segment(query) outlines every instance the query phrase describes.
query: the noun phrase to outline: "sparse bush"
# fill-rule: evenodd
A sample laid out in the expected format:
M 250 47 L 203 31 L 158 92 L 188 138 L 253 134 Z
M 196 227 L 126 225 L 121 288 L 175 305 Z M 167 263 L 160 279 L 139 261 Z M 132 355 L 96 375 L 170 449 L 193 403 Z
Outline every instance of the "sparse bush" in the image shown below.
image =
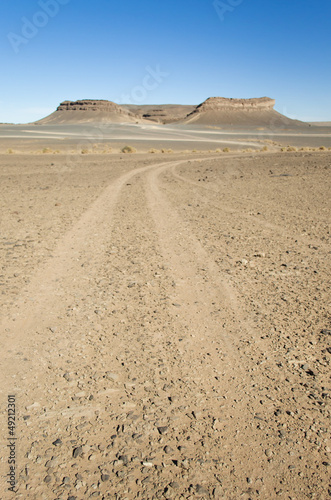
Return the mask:
M 321 146 L 320 145 L 319 150 L 325 151 L 327 148 L 325 146 Z
M 225 153 L 229 153 L 230 152 L 230 148 L 226 147 L 224 148 L 223 149 L 224 154 Z
M 158 153 L 158 150 L 157 150 L 153 148 L 152 147 L 149 151 L 149 153 L 153 154 Z
M 87 149 L 82 149 L 81 152 L 81 154 L 89 154 L 89 150 Z
M 266 146 L 265 146 L 260 150 L 263 152 L 265 152 L 269 150 L 270 149 Z
M 59 154 L 60 152 L 60 150 L 56 150 L 52 153 L 55 154 Z
M 221 153 L 222 152 L 221 149 L 218 148 L 214 151 L 217 153 Z
M 43 154 L 47 154 L 52 153 L 52 150 L 49 148 L 43 148 L 42 152 Z
M 7 151 L 7 154 L 13 154 L 14 152 L 10 147 Z
M 168 149 L 167 152 L 168 153 L 170 154 L 174 152 L 173 151 L 172 149 Z
M 130 146 L 126 146 L 124 147 L 123 147 L 121 151 L 122 153 L 126 153 L 131 154 L 136 152 L 136 149 Z
M 288 146 L 287 151 L 288 152 L 293 152 L 297 151 L 297 148 L 293 146 Z

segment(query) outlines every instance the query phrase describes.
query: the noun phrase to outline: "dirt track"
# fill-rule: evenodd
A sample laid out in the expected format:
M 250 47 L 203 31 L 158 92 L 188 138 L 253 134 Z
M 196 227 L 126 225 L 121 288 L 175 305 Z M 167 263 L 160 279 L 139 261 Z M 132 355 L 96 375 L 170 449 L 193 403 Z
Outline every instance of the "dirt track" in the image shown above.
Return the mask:
M 6 406 L 7 394 L 16 394 L 18 417 L 18 492 L 14 498 L 48 499 L 116 498 L 120 499 L 245 498 L 328 499 L 331 443 L 329 434 L 330 316 L 330 153 L 303 154 L 295 153 L 193 159 L 140 156 L 105 158 L 89 155 L 74 162 L 66 156 L 36 157 L 2 157 L 0 171 L 3 186 L 0 252 L 3 320 L 0 351 L 6 355 L 1 371 L 2 409 Z M 7 436 L 6 413 L 2 412 L 2 436 Z M 7 474 L 5 442 L 1 472 Z M 13 498 L 7 491 L 1 498 Z

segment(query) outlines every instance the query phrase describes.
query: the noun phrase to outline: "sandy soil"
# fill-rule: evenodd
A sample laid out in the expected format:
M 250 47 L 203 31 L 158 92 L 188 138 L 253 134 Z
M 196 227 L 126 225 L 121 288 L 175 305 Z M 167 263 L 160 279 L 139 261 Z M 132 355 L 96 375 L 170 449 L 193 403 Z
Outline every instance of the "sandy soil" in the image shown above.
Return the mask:
M 2 320 L 1 327 L 1 498 L 81 500 L 87 498 L 140 499 L 326 499 L 330 497 L 330 335 L 330 152 L 308 153 L 233 154 L 214 157 L 171 155 L 75 155 L 4 155 L 0 157 L 1 197 L 0 283 Z M 9 471 L 7 395 L 16 395 L 16 495 L 8 491 L 4 478 Z

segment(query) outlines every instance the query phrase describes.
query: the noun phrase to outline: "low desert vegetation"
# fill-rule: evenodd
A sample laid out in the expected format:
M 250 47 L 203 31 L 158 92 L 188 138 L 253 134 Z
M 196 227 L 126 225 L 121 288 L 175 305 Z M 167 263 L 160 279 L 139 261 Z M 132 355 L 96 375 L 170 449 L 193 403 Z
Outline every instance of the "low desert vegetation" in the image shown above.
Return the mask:
M 124 146 L 121 150 L 121 152 L 127 154 L 131 154 L 136 152 L 136 149 L 134 147 L 126 145 L 127 146 Z
M 229 153 L 230 152 L 230 148 L 226 147 L 224 148 L 223 149 L 224 154 L 225 153 Z
M 81 150 L 81 154 L 89 154 L 89 150 L 84 148 L 84 149 Z
M 158 153 L 158 150 L 157 149 L 151 148 L 149 151 L 149 153 L 154 154 Z
M 320 145 L 319 150 L 325 151 L 327 148 L 325 146 L 321 146 Z
M 49 154 L 53 152 L 52 149 L 48 148 L 43 148 L 42 153 L 45 154 Z
M 15 152 L 10 148 L 8 149 L 7 150 L 7 154 L 12 154 Z
M 218 148 L 214 151 L 217 153 L 221 153 L 222 151 L 222 150 Z
M 269 150 L 268 146 L 263 146 L 265 147 L 261 148 L 262 153 L 263 152 L 267 152 Z

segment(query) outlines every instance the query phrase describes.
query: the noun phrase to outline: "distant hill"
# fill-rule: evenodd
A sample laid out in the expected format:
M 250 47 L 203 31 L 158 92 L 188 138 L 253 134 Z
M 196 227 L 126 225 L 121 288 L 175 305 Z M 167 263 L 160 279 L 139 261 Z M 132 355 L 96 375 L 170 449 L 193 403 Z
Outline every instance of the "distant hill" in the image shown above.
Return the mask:
M 327 127 L 331 127 L 331 121 L 327 121 L 325 122 L 309 122 L 310 124 L 314 126 Z
M 309 125 L 298 120 L 293 120 L 281 114 L 274 110 L 275 100 L 267 97 L 247 99 L 236 99 L 217 97 L 211 97 L 198 106 L 181 121 L 183 123 L 210 126 L 230 126 L 228 125 L 242 126 L 287 127 L 308 127 Z
M 134 114 L 139 115 L 145 119 L 155 122 L 160 123 L 172 123 L 183 119 L 190 113 L 196 109 L 196 105 L 165 104 L 166 105 L 124 105 L 122 106 Z
M 140 116 L 135 115 L 128 110 L 111 101 L 103 100 L 95 100 L 85 99 L 87 100 L 69 101 L 63 101 L 58 107 L 54 113 L 34 123 L 43 124 L 53 124 L 80 123 L 135 123 L 143 121 Z
M 274 110 L 275 100 L 266 97 L 247 99 L 235 99 L 219 97 L 212 97 L 198 105 L 180 105 L 176 104 L 156 105 L 119 105 L 111 101 L 90 99 L 62 102 L 53 113 L 34 123 L 41 124 L 92 123 L 148 123 L 152 122 L 162 124 L 175 123 L 211 127 L 233 126 L 237 127 L 296 128 L 310 127 L 310 124 L 297 120 L 293 120 L 281 114 Z

